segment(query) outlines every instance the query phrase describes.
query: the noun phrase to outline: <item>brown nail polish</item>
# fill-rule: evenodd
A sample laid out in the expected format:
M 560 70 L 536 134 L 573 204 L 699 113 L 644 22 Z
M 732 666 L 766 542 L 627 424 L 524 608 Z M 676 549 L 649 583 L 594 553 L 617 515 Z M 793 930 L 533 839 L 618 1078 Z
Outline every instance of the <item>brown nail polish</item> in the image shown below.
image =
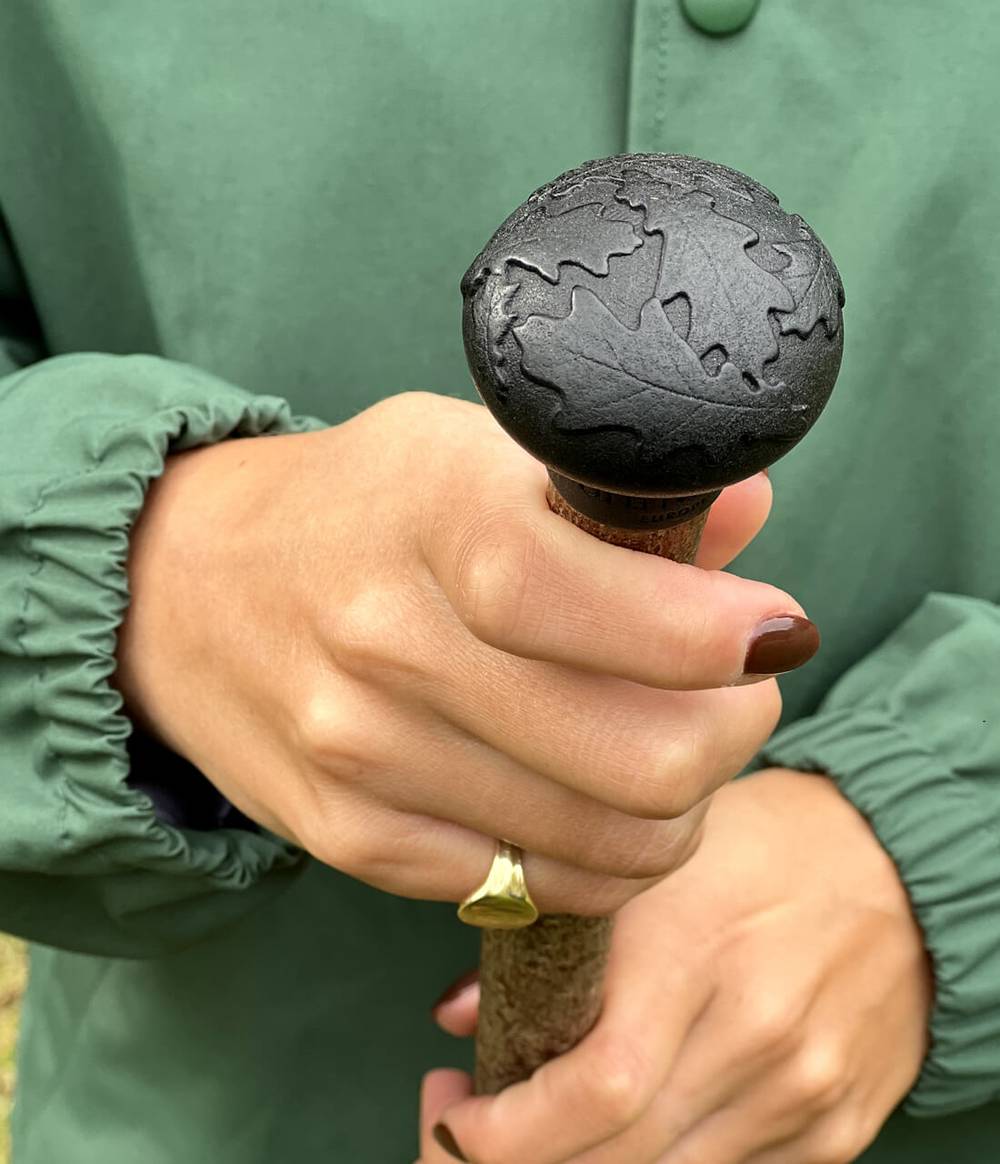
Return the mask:
M 443 1123 L 437 1123 L 433 1129 L 433 1135 L 436 1142 L 447 1152 L 456 1159 L 469 1164 L 467 1158 L 461 1151 L 448 1127 Z
M 478 969 L 473 969 L 464 974 L 451 985 L 444 992 L 434 1003 L 431 1008 L 432 1013 L 446 1003 L 453 1001 L 478 981 L 479 973 Z
M 744 675 L 776 675 L 792 670 L 808 661 L 819 650 L 820 636 L 817 627 L 806 617 L 785 615 L 772 617 L 763 621 L 756 627 L 748 648 L 744 664 Z

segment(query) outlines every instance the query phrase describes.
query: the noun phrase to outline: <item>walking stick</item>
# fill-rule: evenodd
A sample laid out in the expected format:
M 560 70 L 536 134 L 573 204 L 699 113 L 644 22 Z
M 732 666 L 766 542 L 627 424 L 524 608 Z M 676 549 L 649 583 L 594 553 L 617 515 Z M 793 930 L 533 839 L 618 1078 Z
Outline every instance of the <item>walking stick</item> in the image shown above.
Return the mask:
M 550 469 L 549 506 L 581 528 L 608 542 L 684 562 L 693 560 L 709 508 L 723 487 L 752 475 L 787 453 L 815 421 L 832 389 L 841 361 L 843 292 L 837 270 L 823 244 L 800 217 L 785 212 L 767 188 L 727 167 L 682 155 L 621 155 L 584 164 L 535 191 L 499 228 L 463 277 L 465 348 L 477 389 L 503 428 Z M 551 914 L 523 928 L 483 929 L 476 1085 L 480 1094 L 497 1092 L 578 1043 L 598 1018 L 612 919 Z

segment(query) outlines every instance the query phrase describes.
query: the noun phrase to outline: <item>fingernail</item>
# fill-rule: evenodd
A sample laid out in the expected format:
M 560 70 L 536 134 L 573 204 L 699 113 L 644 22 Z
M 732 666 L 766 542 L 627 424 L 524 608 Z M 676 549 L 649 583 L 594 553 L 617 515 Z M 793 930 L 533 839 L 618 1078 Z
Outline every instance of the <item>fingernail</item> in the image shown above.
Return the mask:
M 433 1129 L 433 1137 L 439 1145 L 454 1158 L 469 1164 L 467 1158 L 462 1152 L 449 1129 L 444 1123 L 437 1123 Z
M 808 661 L 818 650 L 820 643 L 819 629 L 807 618 L 799 616 L 775 616 L 762 621 L 755 629 L 746 654 L 743 671 L 744 675 L 776 675 L 792 670 Z
M 451 985 L 444 992 L 435 1002 L 431 1008 L 432 1013 L 446 1003 L 454 1001 L 471 988 L 477 983 L 479 974 L 478 969 L 473 969 L 464 974 Z

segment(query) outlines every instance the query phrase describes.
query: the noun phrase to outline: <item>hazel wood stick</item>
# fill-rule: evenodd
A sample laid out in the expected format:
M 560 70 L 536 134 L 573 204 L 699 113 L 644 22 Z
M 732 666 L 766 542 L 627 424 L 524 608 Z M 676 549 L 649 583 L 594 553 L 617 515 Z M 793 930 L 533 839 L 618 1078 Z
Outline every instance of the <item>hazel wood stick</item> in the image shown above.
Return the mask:
M 536 923 L 523 929 L 483 930 L 480 969 L 481 996 L 476 1047 L 476 1093 L 493 1094 L 530 1076 L 540 1065 L 574 1047 L 596 1023 L 601 1009 L 603 981 L 612 932 L 613 918 L 556 914 L 542 915 Z M 693 562 L 708 514 L 708 509 L 687 522 L 656 530 L 625 530 L 604 525 L 574 510 L 550 484 L 547 497 L 551 509 L 588 533 L 606 542 L 685 563 Z
M 550 470 L 552 508 L 589 533 L 610 542 L 685 562 L 693 558 L 708 507 L 724 486 L 749 477 L 787 453 L 814 424 L 834 386 L 843 351 L 843 287 L 829 252 L 802 218 L 783 209 L 774 194 L 752 178 L 723 165 L 684 155 L 632 154 L 589 161 L 541 186 L 507 217 L 463 277 L 463 343 L 478 392 L 504 429 Z M 597 1020 L 612 922 L 553 915 L 522 931 L 488 931 L 483 936 L 477 1083 L 480 1092 L 497 1091 L 578 1042 Z

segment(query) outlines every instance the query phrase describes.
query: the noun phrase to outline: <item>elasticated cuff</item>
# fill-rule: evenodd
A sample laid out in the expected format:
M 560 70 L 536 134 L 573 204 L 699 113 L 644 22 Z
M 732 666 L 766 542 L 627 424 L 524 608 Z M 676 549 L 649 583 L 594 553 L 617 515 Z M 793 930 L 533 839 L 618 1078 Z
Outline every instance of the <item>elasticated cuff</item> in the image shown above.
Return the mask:
M 270 834 L 235 828 L 201 831 L 174 827 L 158 817 L 150 797 L 130 785 L 126 742 L 131 729 L 110 679 L 115 667 L 116 636 L 128 601 L 126 570 L 129 534 L 151 481 L 161 473 L 167 453 L 236 437 L 296 432 L 319 424 L 293 416 L 283 399 L 252 395 L 192 367 L 154 358 L 89 355 L 51 359 L 8 379 L 0 393 L 0 453 L 10 486 L 0 516 L 0 723 L 4 740 L 2 805 L 6 842 L 0 839 L 0 924 L 37 940 L 97 952 L 139 954 L 188 942 L 253 905 L 206 907 L 212 896 L 247 890 L 274 871 L 288 870 L 303 860 L 299 850 Z M 88 900 L 98 900 L 106 916 L 68 920 L 59 902 L 59 881 L 88 879 Z M 134 947 L 129 935 L 130 918 L 139 934 Z M 157 915 L 169 931 L 157 936 Z M 184 902 L 198 903 L 185 918 Z
M 1000 1045 L 1000 985 L 995 978 L 1000 959 L 1000 882 L 996 877 L 1000 838 L 973 782 L 958 777 L 938 754 L 921 743 L 898 722 L 878 711 L 849 708 L 821 712 L 779 730 L 761 755 L 766 764 L 828 774 L 865 817 L 897 865 L 923 931 L 935 970 L 936 996 L 931 1028 L 932 1044 L 920 1076 L 904 1105 L 911 1114 L 942 1115 L 1000 1098 L 996 1068 L 997 1050 Z

